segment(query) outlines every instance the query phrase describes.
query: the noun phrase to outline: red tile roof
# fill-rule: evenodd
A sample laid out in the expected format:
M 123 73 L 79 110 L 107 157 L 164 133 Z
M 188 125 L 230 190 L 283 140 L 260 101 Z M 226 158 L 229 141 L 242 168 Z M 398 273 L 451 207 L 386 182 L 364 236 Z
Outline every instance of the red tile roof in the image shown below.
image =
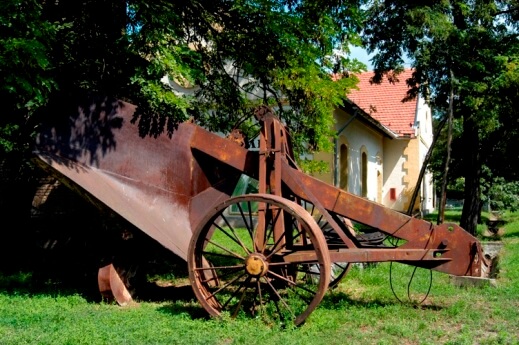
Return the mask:
M 398 82 L 392 83 L 385 79 L 379 84 L 369 83 L 374 72 L 367 72 L 357 75 L 359 82 L 357 85 L 360 90 L 351 90 L 347 97 L 351 101 L 383 125 L 395 133 L 400 137 L 414 137 L 415 131 L 413 127 L 417 103 L 417 99 L 405 102 L 401 101 L 407 96 L 408 87 L 405 81 L 412 76 L 412 69 L 407 69 L 398 75 Z

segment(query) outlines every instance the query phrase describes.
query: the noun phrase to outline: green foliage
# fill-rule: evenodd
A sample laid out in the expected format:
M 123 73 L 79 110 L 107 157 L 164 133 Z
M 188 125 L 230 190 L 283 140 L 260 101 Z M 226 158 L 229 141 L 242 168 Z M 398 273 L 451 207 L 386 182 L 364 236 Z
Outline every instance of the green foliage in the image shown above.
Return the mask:
M 0 88 L 2 99 L 16 109 L 33 109 L 45 104 L 50 93 L 55 88 L 55 84 L 51 77 L 51 60 L 49 55 L 53 38 L 59 30 L 63 28 L 55 23 L 41 20 L 42 12 L 42 5 L 37 1 L 5 0 L 0 5 L 0 45 L 1 49 L 0 64 L 0 74 L 2 78 L 2 84 Z
M 25 123 L 30 115 L 37 109 L 47 103 L 52 92 L 56 90 L 56 83 L 52 75 L 53 73 L 52 59 L 50 55 L 56 33 L 65 26 L 42 19 L 43 6 L 37 1 L 4 0 L 0 4 L 0 78 L 2 82 L 0 86 L 0 99 L 2 99 L 2 111 L 0 115 L 0 152 L 11 152 L 16 149 L 19 137 L 23 132 Z
M 426 96 L 435 109 L 445 117 L 449 107 L 451 90 L 454 96 L 452 104 L 455 118 L 461 125 L 462 130 L 457 141 L 453 142 L 453 159 L 458 161 L 453 165 L 454 178 L 465 177 L 466 195 L 463 226 L 472 233 L 479 210 L 482 166 L 486 165 L 498 176 L 506 176 L 510 180 L 517 180 L 517 174 L 512 173 L 510 161 L 517 165 L 517 157 L 509 143 L 517 140 L 517 111 L 519 71 L 516 66 L 519 55 L 517 4 L 512 1 L 497 0 L 484 2 L 464 1 L 404 2 L 400 1 L 373 1 L 369 5 L 365 31 L 365 37 L 369 51 L 374 52 L 375 82 L 385 75 L 392 79 L 404 65 L 403 54 L 408 56 L 414 69 L 413 77 L 407 81 L 412 88 L 408 96 L 413 97 L 419 92 Z M 443 158 L 431 167 L 443 169 Z M 446 157 L 444 153 L 435 157 Z
M 328 172 L 329 170 L 329 165 L 325 162 L 320 160 L 310 159 L 301 159 L 298 163 L 303 171 L 310 173 L 321 173 Z
M 350 43 L 358 43 L 363 14 L 358 1 L 330 1 L 325 3 L 314 1 L 269 0 L 241 1 L 207 0 L 183 2 L 167 1 L 116 1 L 96 0 L 74 4 L 62 1 L 47 2 L 7 0 L 2 3 L 0 18 L 2 29 L 0 33 L 0 73 L 4 82 L 0 90 L 11 102 L 3 111 L 0 119 L 3 127 L 16 122 L 26 142 L 34 124 L 26 121 L 37 111 L 47 117 L 52 116 L 45 105 L 81 99 L 86 94 L 103 94 L 126 100 L 137 105 L 142 134 L 159 135 L 165 132 L 170 134 L 178 123 L 190 117 L 210 130 L 224 133 L 238 127 L 252 135 L 252 108 L 259 103 L 278 106 L 278 113 L 291 129 L 297 151 L 329 149 L 329 129 L 333 119 L 331 111 L 357 82 L 346 73 L 363 70 L 363 64 L 335 52 L 347 52 Z M 12 126 L 3 131 L 1 144 L 4 149 L 11 149 L 13 145 Z M 177 83 L 174 89 L 160 81 L 165 75 Z M 336 82 L 332 78 L 332 74 L 344 77 Z
M 493 179 L 486 194 L 486 201 L 490 203 L 490 209 L 497 211 L 506 211 L 504 210 L 517 211 L 519 208 L 519 181 L 509 182 L 505 181 L 502 177 L 498 177 Z

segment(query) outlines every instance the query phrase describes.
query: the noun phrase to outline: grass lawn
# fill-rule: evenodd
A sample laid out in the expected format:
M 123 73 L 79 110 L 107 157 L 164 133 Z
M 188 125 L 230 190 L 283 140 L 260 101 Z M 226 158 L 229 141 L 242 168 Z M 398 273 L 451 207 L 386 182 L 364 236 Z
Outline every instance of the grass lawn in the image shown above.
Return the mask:
M 159 302 L 143 302 L 125 307 L 91 301 L 76 290 L 62 287 L 51 281 L 46 282 L 36 281 L 31 272 L 20 272 L 12 274 L 0 273 L 0 344 L 257 344 L 515 344 L 519 344 L 519 213 L 504 215 L 507 222 L 502 240 L 505 245 L 500 255 L 497 285 L 477 288 L 462 288 L 453 286 L 446 274 L 432 272 L 432 289 L 422 304 L 410 303 L 408 297 L 415 302 L 426 296 L 429 287 L 430 271 L 417 269 L 409 286 L 413 268 L 401 265 L 392 265 L 390 286 L 390 265 L 385 263 L 361 267 L 356 265 L 336 289 L 329 291 L 319 306 L 301 327 L 268 326 L 259 320 L 250 319 L 209 319 L 196 300 L 183 300 Z M 450 210 L 448 217 L 454 219 L 460 214 Z

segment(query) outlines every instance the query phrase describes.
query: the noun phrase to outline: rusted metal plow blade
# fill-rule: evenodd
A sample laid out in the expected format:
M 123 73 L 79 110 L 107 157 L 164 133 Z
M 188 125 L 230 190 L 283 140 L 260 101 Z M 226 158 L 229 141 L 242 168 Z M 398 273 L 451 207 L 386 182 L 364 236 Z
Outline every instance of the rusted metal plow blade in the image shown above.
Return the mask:
M 133 301 L 132 297 L 121 278 L 117 272 L 113 264 L 109 264 L 100 268 L 98 272 L 98 284 L 99 290 L 104 300 L 109 301 L 116 301 L 119 305 L 124 306 L 128 305 L 129 303 Z
M 186 259 L 192 225 L 205 213 L 207 208 L 230 195 L 240 175 L 240 171 L 213 160 L 209 156 L 195 157 L 190 142 L 207 142 L 215 149 L 241 160 L 243 170 L 249 152 L 237 144 L 190 123 L 181 123 L 170 138 L 167 134 L 142 137 L 139 133 L 139 125 L 132 122 L 136 106 L 117 100 L 110 106 L 93 104 L 88 110 L 81 109 L 77 114 L 67 114 L 55 123 L 44 124 L 38 136 L 35 153 L 37 164 L 56 175 L 66 184 L 95 204 L 108 207 L 179 256 Z
M 210 142 L 214 149 L 232 153 L 245 164 L 248 151 L 237 144 L 190 123 L 181 123 L 172 135 L 142 136 L 138 122 L 134 121 L 136 106 L 116 100 L 104 99 L 79 108 L 67 114 L 48 114 L 49 122 L 41 125 L 35 148 L 35 162 L 73 190 L 101 209 L 109 209 L 123 218 L 181 258 L 186 259 L 193 226 L 211 206 L 229 197 L 240 176 L 240 172 L 199 153 L 192 153 L 191 141 Z M 111 270 L 109 281 L 115 296 L 123 302 L 127 299 L 127 292 L 116 293 L 122 285 Z M 109 273 L 100 270 L 101 277 Z

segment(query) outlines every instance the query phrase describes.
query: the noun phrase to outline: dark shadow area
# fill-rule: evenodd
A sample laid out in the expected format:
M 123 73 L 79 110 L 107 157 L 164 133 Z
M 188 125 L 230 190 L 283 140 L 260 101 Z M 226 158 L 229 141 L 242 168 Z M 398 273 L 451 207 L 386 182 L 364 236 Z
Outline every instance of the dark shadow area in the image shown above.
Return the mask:
M 171 287 L 161 287 L 149 281 L 149 277 L 187 278 L 187 263 L 107 208 L 100 209 L 53 178 L 43 175 L 44 180 L 31 194 L 27 194 L 27 201 L 23 202 L 26 213 L 16 215 L 16 221 L 4 225 L 2 241 L 0 243 L 0 292 L 10 294 L 45 295 L 53 296 L 78 294 L 91 302 L 102 302 L 97 277 L 99 268 L 111 263 L 117 268 L 135 300 L 143 300 L 158 301 L 183 299 L 188 300 L 192 298 L 187 289 Z
M 172 301 L 172 302 L 181 301 L 185 302 L 196 301 L 196 297 L 190 285 L 170 286 L 162 286 L 155 283 L 149 283 L 148 286 L 141 290 L 139 297 L 139 301 L 159 302 Z
M 511 233 L 506 231 L 506 227 L 505 226 L 503 233 L 499 238 L 499 239 L 506 238 L 519 238 L 519 232 L 517 232 Z
M 518 218 L 517 213 L 514 213 L 504 217 L 504 224 L 500 225 L 498 230 L 496 234 L 500 238 L 515 238 L 519 237 L 519 231 L 510 231 L 510 229 L 507 229 L 507 224 L 512 223 L 519 221 L 519 216 Z
M 163 306 L 159 307 L 157 310 L 165 314 L 174 316 L 175 315 L 187 314 L 190 318 L 194 319 L 209 320 L 211 317 L 203 307 L 197 305 L 193 305 L 183 306 L 176 304 L 169 304 L 171 305 Z
M 342 292 L 334 291 L 326 294 L 320 304 L 320 307 L 327 309 L 336 309 L 342 306 L 352 306 L 361 308 L 382 307 L 392 306 L 393 305 L 402 304 L 411 308 L 426 310 L 441 310 L 445 307 L 435 305 L 423 304 L 417 304 L 410 302 L 402 303 L 396 300 L 393 302 L 389 302 L 383 301 L 376 299 L 372 300 L 362 299 L 354 299 Z
M 165 133 L 168 137 L 171 137 L 176 129 L 177 129 L 180 122 L 187 120 L 187 119 L 179 116 L 183 115 L 182 111 L 174 111 L 177 109 L 171 109 L 171 114 L 164 113 L 158 114 L 147 106 L 147 102 L 143 101 L 133 116 L 131 122 L 137 124 L 139 129 L 139 136 L 144 137 L 148 136 L 155 138 Z M 170 115 L 175 113 L 175 117 Z
M 93 303 L 102 302 L 99 294 L 94 292 L 95 287 L 95 278 L 88 286 L 82 283 L 76 281 L 77 284 L 71 281 L 76 277 L 68 277 L 64 281 L 54 275 L 48 275 L 43 272 L 23 270 L 25 271 L 11 272 L 3 270 L 0 273 L 0 293 L 11 295 L 42 296 L 49 296 L 53 297 L 64 296 L 80 295 L 88 301 Z
M 106 153 L 115 149 L 117 145 L 113 131 L 121 128 L 123 124 L 122 112 L 134 112 L 134 106 L 110 97 L 95 95 L 91 95 L 87 97 L 67 99 L 52 103 L 40 114 L 33 120 L 39 122 L 36 143 L 37 149 L 45 152 L 58 154 L 62 157 L 75 160 L 81 157 L 88 157 L 92 166 L 97 166 L 100 160 Z

